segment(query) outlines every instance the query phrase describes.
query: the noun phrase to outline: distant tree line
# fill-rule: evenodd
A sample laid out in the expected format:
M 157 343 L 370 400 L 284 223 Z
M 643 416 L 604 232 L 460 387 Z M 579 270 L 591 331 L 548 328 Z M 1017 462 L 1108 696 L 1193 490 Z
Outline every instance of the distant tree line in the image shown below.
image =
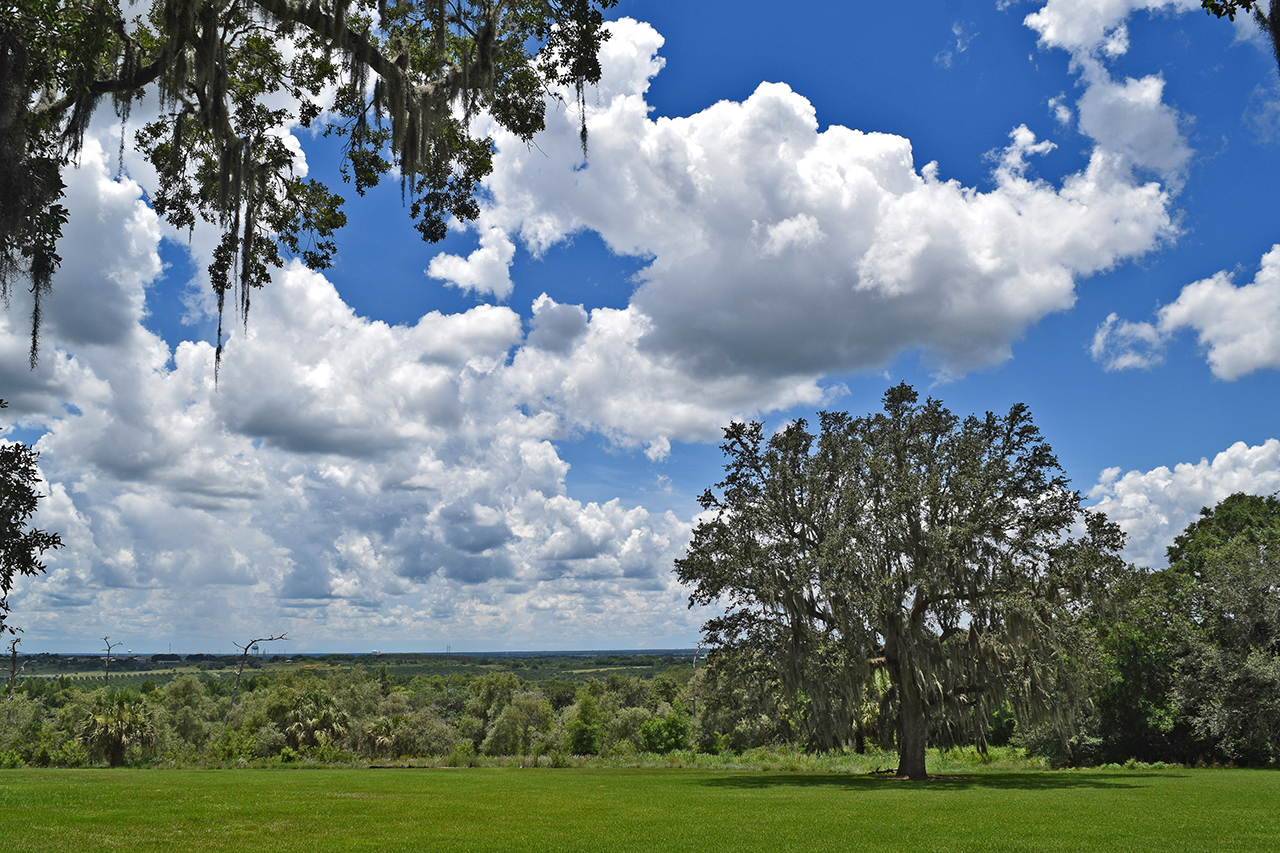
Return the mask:
M 537 684 L 510 672 L 409 678 L 359 667 L 325 675 L 296 670 L 245 673 L 233 707 L 230 680 L 184 674 L 160 687 L 145 681 L 139 690 L 84 686 L 67 678 L 23 680 L 0 711 L 0 766 L 191 765 L 245 761 L 377 762 L 413 758 L 443 758 L 451 763 L 472 763 L 480 756 L 522 756 L 556 762 L 573 755 L 626 756 L 693 748 L 697 732 L 690 713 L 691 684 L 671 672 L 644 679 L 615 674 L 581 683 L 556 677 Z

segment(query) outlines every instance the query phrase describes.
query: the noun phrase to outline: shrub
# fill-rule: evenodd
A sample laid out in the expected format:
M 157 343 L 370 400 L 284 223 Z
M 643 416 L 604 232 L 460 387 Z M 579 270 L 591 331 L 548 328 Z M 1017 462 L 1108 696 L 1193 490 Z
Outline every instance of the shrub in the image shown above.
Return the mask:
M 644 749 L 641 733 L 642 727 L 652 719 L 652 713 L 645 707 L 624 707 L 611 716 L 605 726 L 605 747 L 611 752 L 625 751 L 627 747 L 634 751 Z
M 87 717 L 81 724 L 79 736 L 82 743 L 89 748 L 91 754 L 104 760 L 111 766 L 119 766 L 124 763 L 126 754 L 130 747 L 149 745 L 155 738 L 155 725 L 145 706 L 137 696 L 127 693 L 106 692 L 96 698 Z
M 258 728 L 254 735 L 257 756 L 264 758 L 281 754 L 283 750 L 288 748 L 286 738 L 282 732 L 272 724 L 268 723 Z
M 448 766 L 457 767 L 473 767 L 478 765 L 478 758 L 470 741 L 465 739 L 459 741 L 454 748 L 446 762 Z
M 598 701 L 587 686 L 579 691 L 577 705 L 566 727 L 566 748 L 573 755 L 593 755 L 599 753 L 603 738 L 603 731 L 600 716 Z
M 665 717 L 650 719 L 640 727 L 640 735 L 644 751 L 660 754 L 666 754 L 676 750 L 688 749 L 690 745 L 690 723 L 688 717 L 677 704 Z
M 391 753 L 397 756 L 433 756 L 450 754 L 458 744 L 461 738 L 458 730 L 428 710 L 424 709 L 404 717 L 394 731 L 392 738 Z

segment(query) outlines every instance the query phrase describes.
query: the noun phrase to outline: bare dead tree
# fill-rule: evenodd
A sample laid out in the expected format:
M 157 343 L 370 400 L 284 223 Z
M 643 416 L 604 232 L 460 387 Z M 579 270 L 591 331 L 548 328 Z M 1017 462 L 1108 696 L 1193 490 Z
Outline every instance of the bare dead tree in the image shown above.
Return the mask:
M 108 637 L 104 636 L 103 640 L 105 645 L 106 653 L 104 664 L 104 684 L 109 684 L 109 667 L 111 660 L 111 655 L 112 649 L 124 643 L 122 642 L 111 643 Z
M 20 642 L 20 638 L 15 636 L 11 641 L 9 645 L 10 661 L 10 667 L 7 698 L 12 700 L 16 683 L 17 677 L 26 666 L 25 662 L 20 669 L 17 665 L 17 647 Z
M 696 674 L 698 658 L 706 644 L 706 641 L 700 641 L 697 645 L 693 658 L 692 668 L 693 670 L 691 681 L 691 716 L 696 716 L 697 691 Z
M 237 648 L 242 649 L 242 655 L 237 670 L 236 678 L 226 716 L 224 720 L 224 730 L 227 728 L 237 695 L 242 673 L 252 648 L 260 643 L 287 640 L 287 633 L 252 639 L 245 644 L 233 643 Z

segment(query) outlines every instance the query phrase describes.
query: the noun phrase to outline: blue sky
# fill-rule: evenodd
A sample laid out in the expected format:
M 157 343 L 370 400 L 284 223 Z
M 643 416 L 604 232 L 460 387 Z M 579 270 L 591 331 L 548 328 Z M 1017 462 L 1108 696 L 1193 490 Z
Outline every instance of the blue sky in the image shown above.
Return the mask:
M 0 389 L 10 438 L 39 442 L 48 492 L 39 520 L 68 541 L 44 578 L 24 582 L 11 599 L 27 651 L 89 649 L 106 633 L 136 649 L 227 650 L 235 639 L 287 630 L 295 650 L 625 648 L 691 646 L 703 619 L 670 574 L 698 510 L 694 497 L 720 477 L 719 428 L 736 416 L 777 424 L 827 408 L 870 412 L 887 386 L 905 380 L 962 414 L 1027 403 L 1075 486 L 1130 533 L 1129 559 L 1149 566 L 1199 509 L 1233 492 L 1279 490 L 1280 252 L 1273 197 L 1280 180 L 1280 76 L 1257 30 L 1206 17 L 1196 3 L 1107 0 L 885 4 L 677 2 L 620 2 L 600 87 L 586 98 L 592 155 L 582 164 L 572 110 L 552 109 L 548 130 L 528 148 L 495 132 L 498 153 L 480 221 L 432 247 L 417 239 L 394 185 L 351 200 L 336 265 L 322 276 L 290 267 L 256 299 L 247 332 L 233 332 L 218 388 L 212 386 L 212 303 L 201 275 L 215 235 L 172 233 L 143 202 L 153 177 L 135 156 L 117 180 L 118 123 L 101 115 L 67 193 L 72 218 L 39 368 L 26 370 L 22 296 L 0 318 Z M 333 146 L 298 129 L 311 176 L 333 177 Z

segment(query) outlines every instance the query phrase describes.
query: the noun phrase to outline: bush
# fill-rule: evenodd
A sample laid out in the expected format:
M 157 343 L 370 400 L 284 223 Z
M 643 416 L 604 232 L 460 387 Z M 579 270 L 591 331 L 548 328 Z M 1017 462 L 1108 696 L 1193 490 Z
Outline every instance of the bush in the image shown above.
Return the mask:
M 287 748 L 287 740 L 283 733 L 275 726 L 269 723 L 258 728 L 254 735 L 257 756 L 263 758 L 269 757 L 281 754 L 283 750 Z
M 644 748 L 641 733 L 642 727 L 652 719 L 652 713 L 645 707 L 626 707 L 617 711 L 608 721 L 605 726 L 605 748 L 611 752 L 625 751 L 628 747 L 633 751 L 638 751 Z
M 86 717 L 81 723 L 79 737 L 94 757 L 104 760 L 112 767 L 124 764 L 131 747 L 149 746 L 155 740 L 155 724 L 145 704 L 134 694 L 122 692 L 107 691 L 97 696 Z
M 456 729 L 430 711 L 425 709 L 405 717 L 393 731 L 391 753 L 397 756 L 431 756 L 446 755 L 453 752 L 462 738 Z
M 690 745 L 690 722 L 688 717 L 677 704 L 665 717 L 650 719 L 640 727 L 640 733 L 643 749 L 648 752 L 666 754 L 676 750 L 688 749 Z
M 1018 731 L 1013 737 L 1012 744 L 1025 750 L 1027 756 L 1045 758 L 1052 768 L 1096 766 L 1101 763 L 1103 742 L 1094 731 L 1095 726 L 1087 725 L 1065 740 L 1052 726 L 1040 726 Z
M 566 727 L 566 748 L 572 755 L 593 755 L 599 753 L 603 738 L 603 732 L 598 701 L 587 686 L 579 691 L 577 705 Z
M 447 766 L 458 767 L 473 767 L 478 766 L 478 758 L 470 741 L 465 739 L 458 742 L 451 753 L 447 761 Z

